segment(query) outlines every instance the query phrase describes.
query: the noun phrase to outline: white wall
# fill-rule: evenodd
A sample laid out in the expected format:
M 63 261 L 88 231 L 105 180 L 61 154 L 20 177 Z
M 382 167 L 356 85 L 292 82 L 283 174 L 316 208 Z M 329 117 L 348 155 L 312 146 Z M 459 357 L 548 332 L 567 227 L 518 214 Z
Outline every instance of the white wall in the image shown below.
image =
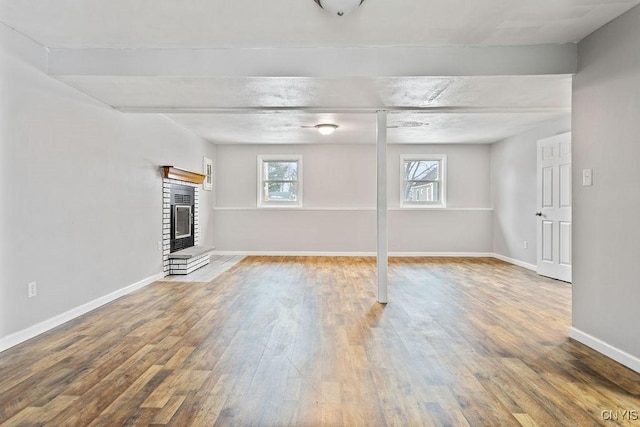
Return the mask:
M 2 214 L 0 305 L 0 340 L 12 334 L 162 272 L 162 257 L 156 246 L 162 235 L 161 201 L 162 191 L 159 165 L 170 164 L 194 170 L 202 170 L 202 155 L 215 156 L 214 147 L 160 116 L 124 115 L 47 76 L 43 70 L 45 50 L 0 25 L 0 140 L 2 144 L 1 186 Z M 206 191 L 202 198 L 203 242 L 211 244 L 211 215 L 212 195 Z M 38 296 L 27 299 L 27 282 L 37 281 Z
M 537 220 L 534 214 L 536 210 L 537 175 L 537 141 L 544 138 L 571 131 L 571 120 L 568 118 L 547 123 L 535 129 L 492 144 L 491 153 L 491 190 L 494 210 L 493 225 L 493 252 L 508 258 L 532 265 L 536 265 L 537 238 Z M 528 249 L 524 248 L 524 241 L 528 242 Z
M 576 330 L 635 357 L 635 369 L 640 371 L 640 249 L 640 110 L 640 7 L 636 7 L 588 37 L 579 44 L 579 71 L 573 81 L 573 115 L 574 215 L 573 248 L 574 252 L 573 323 Z M 589 187 L 580 186 L 582 169 L 593 168 L 594 185 Z M 589 337 L 578 334 L 580 339 L 588 342 Z M 598 344 L 591 340 L 590 345 Z
M 217 145 L 216 204 L 214 227 L 214 243 L 218 251 L 285 252 L 375 252 L 376 219 L 375 146 L 371 145 Z M 491 252 L 491 222 L 489 173 L 490 147 L 485 145 L 390 145 L 388 150 L 389 186 L 389 218 L 390 250 L 394 252 Z M 450 211 L 400 210 L 400 153 L 414 154 L 427 153 L 448 154 L 449 183 L 448 194 Z M 304 207 L 300 209 L 256 209 L 257 192 L 256 159 L 259 154 L 303 154 Z
M 491 252 L 492 227 L 492 216 L 490 196 L 490 145 L 393 145 L 388 146 L 388 176 L 389 214 L 389 248 L 390 252 L 471 253 L 475 252 L 486 253 Z M 447 210 L 426 209 L 399 209 L 401 189 L 400 158 L 400 154 L 447 154 Z
M 216 206 L 222 208 L 235 207 L 256 208 L 257 200 L 257 154 L 302 154 L 304 174 L 304 208 L 368 208 L 375 207 L 376 193 L 376 183 L 370 179 L 376 172 L 375 148 L 367 145 L 302 145 L 220 145 L 216 146 L 218 158 L 216 170 Z

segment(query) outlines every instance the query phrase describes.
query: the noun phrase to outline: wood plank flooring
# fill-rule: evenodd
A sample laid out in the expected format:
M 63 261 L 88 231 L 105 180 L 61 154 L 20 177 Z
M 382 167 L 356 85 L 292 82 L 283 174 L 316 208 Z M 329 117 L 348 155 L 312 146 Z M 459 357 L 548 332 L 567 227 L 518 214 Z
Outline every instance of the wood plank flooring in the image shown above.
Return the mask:
M 570 319 L 570 286 L 493 259 L 412 258 L 391 260 L 388 306 L 375 303 L 375 262 L 373 258 L 248 257 L 210 282 L 158 282 L 14 348 L 0 354 L 0 425 L 104 426 L 135 425 L 218 426 L 361 426 L 638 425 L 638 420 L 603 420 L 602 411 L 640 411 L 640 375 L 567 338 Z

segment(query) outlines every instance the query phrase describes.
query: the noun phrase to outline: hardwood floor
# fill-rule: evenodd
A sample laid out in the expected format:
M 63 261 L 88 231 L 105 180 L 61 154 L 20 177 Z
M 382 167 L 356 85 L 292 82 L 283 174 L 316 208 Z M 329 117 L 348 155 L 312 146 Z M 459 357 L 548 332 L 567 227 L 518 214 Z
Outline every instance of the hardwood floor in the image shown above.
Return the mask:
M 608 418 L 623 410 L 640 410 L 640 375 L 567 338 L 570 319 L 570 286 L 493 259 L 392 259 L 390 267 L 389 305 L 375 304 L 375 261 L 370 258 L 322 258 L 248 257 L 209 283 L 158 282 L 28 342 L 0 354 L 0 422 L 4 425 L 102 426 L 168 424 L 180 426 L 193 425 L 407 426 L 450 425 L 494 426 L 499 425 L 637 425 L 638 421 L 605 421 L 601 412 Z

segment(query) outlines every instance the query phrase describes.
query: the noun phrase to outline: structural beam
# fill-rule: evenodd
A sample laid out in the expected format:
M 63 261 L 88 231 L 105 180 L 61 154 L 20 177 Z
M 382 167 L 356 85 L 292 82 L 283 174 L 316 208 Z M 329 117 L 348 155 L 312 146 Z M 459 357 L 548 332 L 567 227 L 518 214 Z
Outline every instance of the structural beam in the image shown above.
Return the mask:
M 378 302 L 384 304 L 388 303 L 388 294 L 387 290 L 388 280 L 388 228 L 387 223 L 388 219 L 387 215 L 388 211 L 387 200 L 387 111 L 378 111 L 377 114 L 377 286 L 378 284 L 377 299 Z
M 308 77 L 339 78 L 350 77 L 477 76 L 531 75 L 562 75 L 577 73 L 577 44 L 570 43 L 523 46 L 507 46 L 399 47 L 330 47 L 294 48 L 166 49 L 50 49 L 48 56 L 48 73 L 53 76 L 148 76 L 253 77 Z

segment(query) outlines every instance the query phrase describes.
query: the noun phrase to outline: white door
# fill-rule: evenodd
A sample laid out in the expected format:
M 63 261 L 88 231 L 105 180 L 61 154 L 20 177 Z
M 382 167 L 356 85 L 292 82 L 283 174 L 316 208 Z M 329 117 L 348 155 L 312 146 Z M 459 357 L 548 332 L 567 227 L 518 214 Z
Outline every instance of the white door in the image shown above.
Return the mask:
M 538 274 L 569 282 L 572 280 L 572 257 L 571 238 L 572 230 L 571 133 L 566 133 L 538 141 L 537 150 L 537 213 L 537 270 Z

